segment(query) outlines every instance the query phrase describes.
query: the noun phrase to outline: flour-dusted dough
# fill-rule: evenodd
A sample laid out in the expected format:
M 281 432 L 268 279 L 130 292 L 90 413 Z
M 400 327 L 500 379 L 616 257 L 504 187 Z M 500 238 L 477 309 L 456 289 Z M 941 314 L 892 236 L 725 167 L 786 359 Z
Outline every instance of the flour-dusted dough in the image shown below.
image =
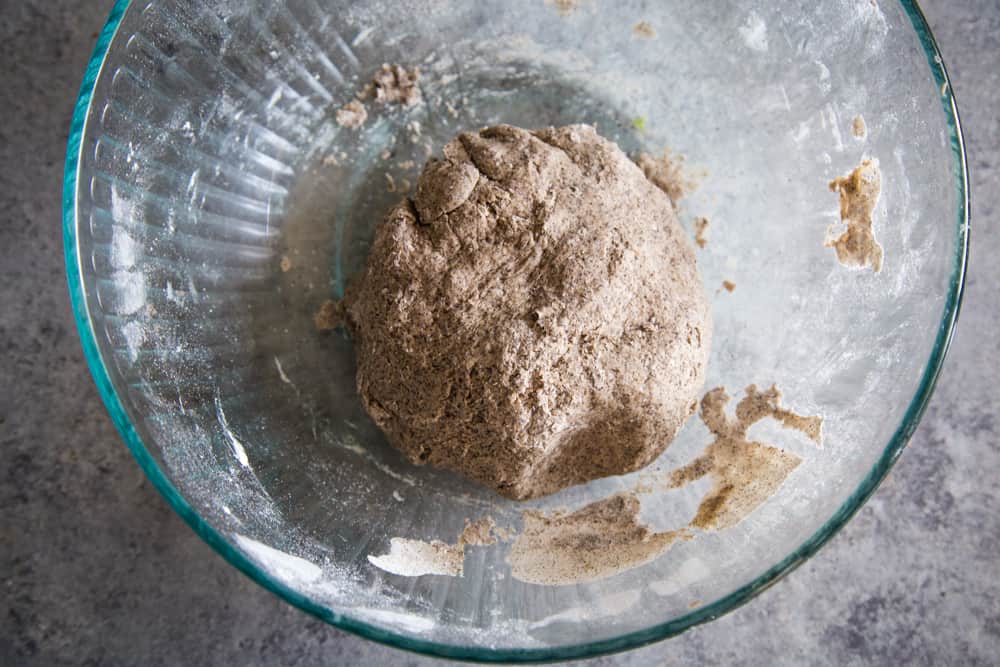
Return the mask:
M 458 471 L 514 499 L 532 498 L 600 477 L 633 471 L 657 458 L 695 408 L 709 353 L 711 319 L 691 244 L 676 219 L 671 202 L 617 146 L 583 124 L 531 132 L 511 126 L 498 126 L 459 135 L 444 148 L 444 158 L 427 162 L 413 198 L 401 201 L 378 228 L 366 267 L 345 296 L 348 325 L 357 343 L 357 386 L 367 410 L 392 443 L 414 461 Z

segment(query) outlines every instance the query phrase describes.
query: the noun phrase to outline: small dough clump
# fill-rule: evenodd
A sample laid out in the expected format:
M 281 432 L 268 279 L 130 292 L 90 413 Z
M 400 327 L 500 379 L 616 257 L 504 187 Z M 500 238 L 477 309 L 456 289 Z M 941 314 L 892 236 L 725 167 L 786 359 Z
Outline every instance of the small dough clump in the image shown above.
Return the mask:
M 421 74 L 418 68 L 407 69 L 399 65 L 393 65 L 383 64 L 373 77 L 372 83 L 376 101 L 383 103 L 399 103 L 405 106 L 413 106 L 423 101 L 417 82 Z
M 630 472 L 648 464 L 661 453 L 696 407 L 709 353 L 711 320 L 692 245 L 677 221 L 671 202 L 618 147 L 584 124 L 533 131 L 501 125 L 460 135 L 444 147 L 444 158 L 428 160 L 412 198 L 401 201 L 378 228 L 366 266 L 345 297 L 347 323 L 356 342 L 358 389 L 366 409 L 391 442 L 412 461 L 456 470 L 514 500 L 536 497 L 600 477 Z

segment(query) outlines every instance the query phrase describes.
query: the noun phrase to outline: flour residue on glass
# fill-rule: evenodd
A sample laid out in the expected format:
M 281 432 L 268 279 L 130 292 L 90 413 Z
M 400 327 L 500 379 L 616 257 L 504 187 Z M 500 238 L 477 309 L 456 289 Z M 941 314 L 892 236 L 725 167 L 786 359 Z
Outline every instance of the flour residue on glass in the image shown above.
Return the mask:
M 390 551 L 382 555 L 368 555 L 368 562 L 384 571 L 401 576 L 411 577 L 429 575 L 462 576 L 465 551 L 465 547 L 469 545 L 488 546 L 496 543 L 497 537 L 494 533 L 496 526 L 493 518 L 487 516 L 471 522 L 467 522 L 465 528 L 455 544 L 451 544 L 438 540 L 427 541 L 397 537 L 390 538 Z
M 310 583 L 315 582 L 322 578 L 323 570 L 317 565 L 304 558 L 290 554 L 243 535 L 235 534 L 234 538 L 238 546 L 242 548 L 260 566 L 283 581 L 291 581 L 303 583 Z
M 768 51 L 768 45 L 767 26 L 763 18 L 755 11 L 751 11 L 743 24 L 737 29 L 745 45 L 752 50 L 763 53 Z

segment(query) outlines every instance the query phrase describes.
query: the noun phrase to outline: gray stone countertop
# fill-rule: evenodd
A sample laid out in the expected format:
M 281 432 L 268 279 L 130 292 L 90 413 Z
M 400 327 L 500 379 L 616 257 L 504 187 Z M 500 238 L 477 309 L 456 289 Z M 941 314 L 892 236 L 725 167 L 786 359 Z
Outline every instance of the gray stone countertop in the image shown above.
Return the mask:
M 0 441 L 0 615 L 0 664 L 441 665 L 440 661 L 397 651 L 336 630 L 282 602 L 228 565 L 190 530 L 144 478 L 106 414 L 87 369 L 72 320 L 64 276 L 60 213 L 64 148 L 74 99 L 97 33 L 111 4 L 110 0 L 27 0 L 0 3 L 4 119 L 0 126 Z M 735 664 L 996 664 L 1000 658 L 1000 444 L 998 377 L 1000 373 L 1000 239 L 994 226 L 1000 203 L 1000 9 L 996 0 L 929 0 L 925 8 L 953 77 L 968 143 L 974 207 L 971 266 L 961 321 L 934 397 L 918 431 L 886 482 L 851 523 L 811 560 L 749 604 L 715 622 L 650 647 L 589 662 L 594 665 Z

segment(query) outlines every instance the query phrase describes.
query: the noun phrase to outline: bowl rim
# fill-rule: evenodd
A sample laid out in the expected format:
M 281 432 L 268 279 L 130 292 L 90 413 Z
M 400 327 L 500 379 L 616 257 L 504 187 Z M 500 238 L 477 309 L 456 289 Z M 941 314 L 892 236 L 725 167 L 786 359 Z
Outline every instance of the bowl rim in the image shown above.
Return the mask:
M 932 76 L 941 89 L 942 108 L 947 121 L 957 202 L 953 263 L 945 304 L 930 356 L 904 417 L 871 470 L 830 519 L 796 549 L 752 581 L 717 600 L 677 618 L 611 639 L 551 648 L 497 649 L 440 643 L 398 633 L 326 608 L 270 576 L 235 548 L 195 510 L 166 477 L 132 425 L 123 404 L 115 391 L 104 359 L 100 353 L 83 286 L 77 231 L 77 197 L 82 139 L 93 96 L 109 50 L 126 11 L 134 4 L 132 0 L 116 0 L 96 43 L 86 69 L 74 109 L 67 146 L 62 207 L 63 238 L 68 283 L 74 316 L 87 363 L 108 412 L 142 470 L 168 503 L 207 544 L 255 582 L 299 608 L 339 628 L 393 647 L 446 658 L 484 662 L 537 662 L 585 658 L 635 648 L 681 634 L 692 627 L 713 620 L 741 606 L 799 566 L 836 534 L 875 491 L 913 434 L 928 403 L 941 370 L 960 312 L 969 255 L 969 180 L 965 147 L 956 101 L 944 62 L 926 19 L 916 0 L 898 0 L 908 17 L 924 51 Z

